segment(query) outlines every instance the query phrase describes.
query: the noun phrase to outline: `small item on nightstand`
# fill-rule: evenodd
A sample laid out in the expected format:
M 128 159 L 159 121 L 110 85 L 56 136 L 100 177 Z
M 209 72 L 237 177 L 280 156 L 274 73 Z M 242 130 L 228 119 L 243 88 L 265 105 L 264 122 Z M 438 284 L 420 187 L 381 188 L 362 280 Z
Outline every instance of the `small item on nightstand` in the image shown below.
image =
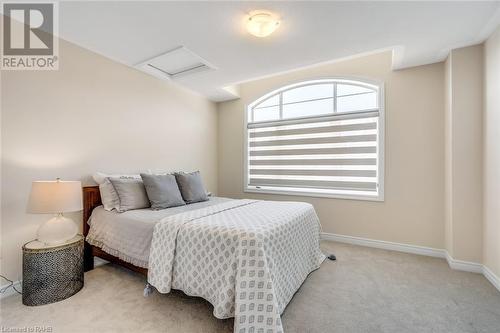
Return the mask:
M 336 261 L 336 256 L 334 254 L 330 254 L 328 257 L 328 259 L 332 261 Z
M 34 306 L 47 304 L 63 300 L 77 293 L 84 286 L 83 261 L 84 238 L 79 234 L 72 239 L 62 244 L 55 246 L 46 244 L 37 240 L 26 243 L 23 247 L 23 260 L 22 301 L 24 305 Z

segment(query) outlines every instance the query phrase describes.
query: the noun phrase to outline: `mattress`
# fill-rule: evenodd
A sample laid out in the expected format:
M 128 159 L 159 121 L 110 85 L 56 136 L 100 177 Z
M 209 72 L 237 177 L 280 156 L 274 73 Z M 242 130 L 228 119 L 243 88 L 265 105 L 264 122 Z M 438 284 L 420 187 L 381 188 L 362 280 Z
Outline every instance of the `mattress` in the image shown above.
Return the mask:
M 133 210 L 121 213 L 114 211 L 107 211 L 101 206 L 95 208 L 88 222 L 90 229 L 86 239 L 89 244 L 99 247 L 104 251 L 125 261 L 139 267 L 148 268 L 149 256 L 154 227 L 158 222 L 166 217 L 231 201 L 232 199 L 217 197 L 210 197 L 208 201 L 160 210 L 142 209 Z

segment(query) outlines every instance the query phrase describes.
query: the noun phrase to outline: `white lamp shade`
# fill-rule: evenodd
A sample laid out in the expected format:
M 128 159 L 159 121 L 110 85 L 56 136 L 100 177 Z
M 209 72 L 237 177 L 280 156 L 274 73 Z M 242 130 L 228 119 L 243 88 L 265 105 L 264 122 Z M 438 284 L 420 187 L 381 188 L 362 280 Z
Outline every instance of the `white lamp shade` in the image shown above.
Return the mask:
M 82 189 L 80 181 L 36 181 L 32 183 L 32 187 L 28 205 L 28 213 L 59 213 L 79 211 L 83 209 L 82 196 Z

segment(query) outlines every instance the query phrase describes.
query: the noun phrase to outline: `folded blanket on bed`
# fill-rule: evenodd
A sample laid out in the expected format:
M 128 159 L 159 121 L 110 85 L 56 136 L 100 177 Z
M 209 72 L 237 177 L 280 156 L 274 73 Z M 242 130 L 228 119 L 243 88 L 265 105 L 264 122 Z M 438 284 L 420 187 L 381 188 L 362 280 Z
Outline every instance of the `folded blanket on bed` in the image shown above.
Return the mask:
M 280 315 L 294 294 L 310 272 L 318 268 L 325 257 L 319 249 L 320 223 L 313 207 L 308 203 L 243 200 L 235 200 L 224 203 L 167 217 L 157 223 L 154 229 L 149 259 L 148 282 L 162 293 L 168 293 L 172 288 L 181 290 L 189 295 L 202 297 L 210 302 L 214 307 L 214 316 L 221 319 L 235 316 L 234 331 L 239 333 L 258 332 L 283 332 Z

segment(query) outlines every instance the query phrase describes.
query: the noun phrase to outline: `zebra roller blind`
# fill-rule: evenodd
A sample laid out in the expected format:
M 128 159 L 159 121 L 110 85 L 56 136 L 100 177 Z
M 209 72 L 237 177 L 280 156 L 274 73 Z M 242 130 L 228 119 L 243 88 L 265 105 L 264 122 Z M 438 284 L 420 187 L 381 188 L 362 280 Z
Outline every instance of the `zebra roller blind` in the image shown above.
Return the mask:
M 247 168 L 245 183 L 247 191 L 292 194 L 357 198 L 381 199 L 382 147 L 381 124 L 383 112 L 380 107 L 381 93 L 379 86 L 357 81 L 337 80 L 322 80 L 303 83 L 275 91 L 251 105 L 248 110 L 247 135 Z

